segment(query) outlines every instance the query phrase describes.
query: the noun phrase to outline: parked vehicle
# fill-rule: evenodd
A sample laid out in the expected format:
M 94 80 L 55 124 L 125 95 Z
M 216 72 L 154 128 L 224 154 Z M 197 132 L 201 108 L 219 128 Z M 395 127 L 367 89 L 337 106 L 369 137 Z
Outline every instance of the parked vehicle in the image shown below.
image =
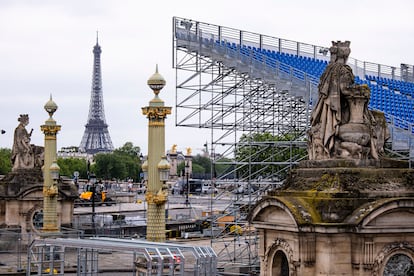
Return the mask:
M 202 193 L 205 194 L 217 193 L 218 191 L 218 189 L 214 187 L 214 186 L 211 181 L 203 181 L 202 184 Z

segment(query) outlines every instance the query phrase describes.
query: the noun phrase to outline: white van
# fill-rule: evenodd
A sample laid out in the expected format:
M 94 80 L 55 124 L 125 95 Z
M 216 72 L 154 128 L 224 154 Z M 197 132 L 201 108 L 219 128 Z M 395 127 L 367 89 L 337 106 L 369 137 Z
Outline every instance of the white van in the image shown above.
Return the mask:
M 212 181 L 208 181 L 204 180 L 202 184 L 202 193 L 205 194 L 216 193 L 218 192 L 217 188 L 214 188 L 211 182 Z

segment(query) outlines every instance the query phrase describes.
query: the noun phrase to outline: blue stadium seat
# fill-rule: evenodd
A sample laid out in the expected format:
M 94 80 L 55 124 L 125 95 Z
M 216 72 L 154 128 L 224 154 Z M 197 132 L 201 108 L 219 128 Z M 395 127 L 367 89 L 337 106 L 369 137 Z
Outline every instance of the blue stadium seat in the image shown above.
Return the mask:
M 355 77 L 355 84 L 366 84 L 370 87 L 371 93 L 371 98 L 369 104 L 370 108 L 378 109 L 385 112 L 390 112 L 397 117 L 414 124 L 414 83 L 390 79 L 382 77 L 370 75 L 365 75 L 365 78 Z M 301 79 L 305 79 L 305 74 L 311 76 L 315 79 L 319 79 L 329 62 L 325 60 L 320 60 L 306 56 L 299 56 L 289 53 L 281 52 L 269 49 L 247 45 L 241 45 L 231 42 L 214 40 L 203 40 L 204 43 L 214 44 L 218 47 L 224 47 L 233 51 L 237 51 L 243 56 L 254 59 L 259 62 L 263 63 L 271 68 L 277 68 L 283 72 L 290 73 L 293 66 L 295 76 Z

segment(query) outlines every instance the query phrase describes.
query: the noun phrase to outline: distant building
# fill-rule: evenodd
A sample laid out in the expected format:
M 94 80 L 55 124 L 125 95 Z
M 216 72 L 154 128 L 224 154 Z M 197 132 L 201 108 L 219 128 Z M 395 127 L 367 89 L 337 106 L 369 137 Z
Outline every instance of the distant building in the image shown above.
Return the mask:
M 63 147 L 57 152 L 57 156 L 60 158 L 80 158 L 88 160 L 92 160 L 93 155 L 85 152 L 80 152 L 78 147 L 74 146 L 70 146 L 72 147 Z

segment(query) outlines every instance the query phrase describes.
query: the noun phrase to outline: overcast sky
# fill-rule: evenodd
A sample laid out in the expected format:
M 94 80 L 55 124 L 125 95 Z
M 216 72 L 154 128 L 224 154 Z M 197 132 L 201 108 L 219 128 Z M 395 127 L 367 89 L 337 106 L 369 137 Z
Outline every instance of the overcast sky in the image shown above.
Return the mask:
M 33 127 L 32 143 L 42 146 L 44 142 L 40 127 L 48 117 L 43 108 L 51 93 L 59 108 L 53 117 L 63 127 L 58 136 L 58 148 L 66 146 L 79 146 L 87 119 L 90 99 L 93 56 L 92 50 L 95 43 L 97 29 L 102 50 L 101 57 L 105 114 L 114 147 L 118 148 L 128 141 L 141 148 L 145 155 L 147 151 L 147 121 L 141 112 L 141 107 L 146 106 L 153 95 L 145 81 L 154 73 L 156 63 L 167 84 L 160 95 L 167 105 L 174 107 L 175 72 L 172 66 L 172 17 L 176 16 L 321 46 L 330 46 L 330 40 L 351 40 L 352 58 L 399 67 L 400 63 L 414 64 L 414 1 L 356 0 L 339 1 L 279 0 L 249 1 L 242 0 L 232 1 L 215 0 L 203 1 L 150 1 L 96 0 L 38 1 L 0 0 L 0 129 L 6 130 L 6 134 L 0 135 L 0 147 L 12 148 L 13 134 L 19 114 L 29 114 L 30 120 L 28 131 Z M 176 127 L 173 115 L 166 120 L 166 149 L 177 143 L 179 151 L 191 146 L 196 154 L 209 137 L 208 133 L 195 129 Z

